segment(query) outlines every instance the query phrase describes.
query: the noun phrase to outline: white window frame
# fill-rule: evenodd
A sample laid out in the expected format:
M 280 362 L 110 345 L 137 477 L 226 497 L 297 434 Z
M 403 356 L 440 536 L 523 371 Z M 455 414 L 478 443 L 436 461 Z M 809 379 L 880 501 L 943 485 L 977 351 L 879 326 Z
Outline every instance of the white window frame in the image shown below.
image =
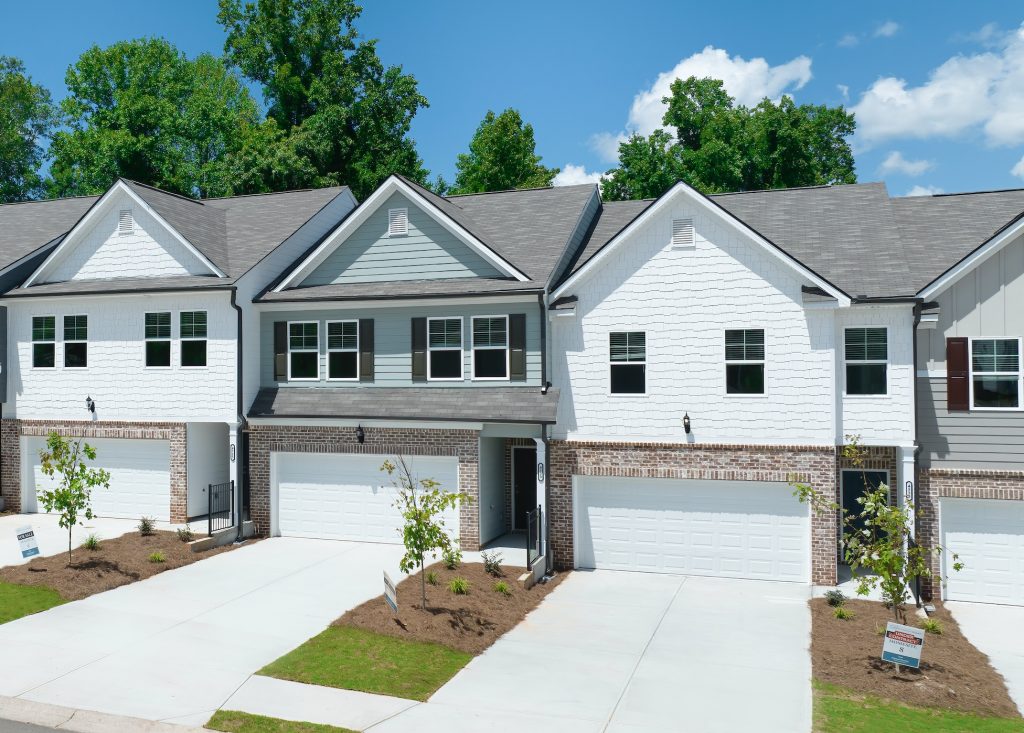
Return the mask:
M 320 381 L 320 361 L 319 357 L 320 345 L 319 330 L 320 322 L 317 320 L 307 320 L 303 321 L 287 321 L 287 381 L 304 382 L 311 382 Z M 314 351 L 317 355 L 317 375 L 314 377 L 292 377 L 292 366 L 291 353 L 309 353 Z M 301 349 L 293 349 L 291 342 L 291 325 L 303 325 L 312 324 L 316 326 L 317 330 L 316 337 L 317 343 L 314 349 L 305 348 Z
M 89 315 L 81 313 L 62 314 L 61 329 L 61 337 L 62 347 L 61 362 L 62 368 L 77 370 L 85 370 L 89 368 L 88 343 Z M 86 328 L 87 334 L 86 339 L 65 339 L 66 318 L 77 318 L 83 316 L 86 320 Z M 67 350 L 67 345 L 81 343 L 86 344 L 86 365 L 83 367 L 69 367 L 66 362 Z
M 427 317 L 426 345 L 427 349 L 427 381 L 450 382 L 465 381 L 465 370 L 464 361 L 465 341 L 464 318 L 460 316 L 444 316 L 440 317 Z M 432 366 L 431 351 L 456 351 L 454 347 L 432 347 L 430 343 L 430 324 L 435 321 L 447 321 L 456 319 L 459 323 L 460 339 L 459 355 L 460 377 L 432 377 Z
M 607 332 L 604 344 L 607 356 L 607 394 L 614 398 L 639 398 L 648 396 L 649 392 L 648 387 L 649 374 L 646 369 L 649 362 L 648 355 L 650 344 L 648 331 L 644 329 L 617 328 Z M 611 337 L 612 333 L 644 333 L 645 357 L 642 362 L 634 361 L 612 361 L 610 350 Z M 628 393 L 612 391 L 612 380 L 611 376 L 612 366 L 617 364 L 641 365 L 645 366 L 644 375 L 644 392 L 638 393 L 634 392 Z
M 863 329 L 883 329 L 886 334 L 886 349 L 888 358 L 892 342 L 889 338 L 889 329 L 887 325 L 870 324 L 842 325 L 842 353 L 843 361 L 842 374 L 844 399 L 864 400 L 890 398 L 892 394 L 890 360 L 857 360 L 849 361 L 846 357 L 846 330 Z M 847 387 L 847 364 L 861 365 L 882 364 L 886 365 L 886 392 L 879 394 L 849 394 Z
M 358 319 L 335 319 L 325 321 L 325 340 L 327 357 L 326 370 L 326 381 L 345 382 L 354 382 L 359 381 L 360 375 L 360 361 L 359 350 L 361 337 Z M 356 365 L 356 377 L 336 378 L 330 377 L 330 355 L 333 353 L 348 353 L 353 351 L 356 355 L 355 363 Z M 332 348 L 330 345 L 330 325 L 337 323 L 343 324 L 348 323 L 354 323 L 356 328 L 356 345 L 354 349 L 350 348 Z M 289 370 L 291 361 L 289 356 Z
M 208 369 L 210 360 L 209 347 L 209 310 L 205 309 L 187 309 L 176 312 L 179 333 L 178 366 L 183 369 Z M 206 336 L 200 338 L 194 337 L 183 337 L 181 333 L 181 315 L 184 313 L 199 313 L 201 312 L 206 315 Z M 184 356 L 184 350 L 182 345 L 186 342 L 196 342 L 201 341 L 206 342 L 206 363 L 203 365 L 191 365 L 187 366 L 181 363 Z
M 738 330 L 742 331 L 757 330 L 762 331 L 764 339 L 764 360 L 730 360 L 726 355 L 724 359 L 725 369 L 723 373 L 723 394 L 730 399 L 762 399 L 767 398 L 769 389 L 767 367 L 768 339 L 768 329 L 760 325 L 740 326 L 726 328 L 722 330 L 723 355 L 725 351 L 725 337 L 727 331 Z M 728 388 L 728 379 L 727 374 L 728 366 L 734 364 L 759 364 L 763 366 L 763 391 L 759 393 L 729 393 Z
M 969 394 L 969 411 L 1016 412 L 1024 411 L 1024 353 L 1022 353 L 1022 337 L 1004 336 L 1006 337 L 969 337 L 968 370 Z M 1018 370 L 1017 374 L 1018 392 L 1018 407 L 976 407 L 974 401 L 974 378 L 975 374 L 973 362 L 974 341 L 1002 341 L 1016 340 L 1018 344 Z M 1013 372 L 980 372 L 987 376 L 1013 376 Z
M 471 377 L 472 381 L 510 381 L 510 320 L 508 315 L 478 315 L 471 317 L 471 325 L 470 329 L 471 343 Z M 506 375 L 503 377 L 477 377 L 475 374 L 475 359 L 477 348 L 475 341 L 475 329 L 474 324 L 477 319 L 499 319 L 504 320 L 505 324 L 506 343 L 504 348 L 505 354 L 505 367 Z M 498 349 L 494 347 L 480 347 L 482 350 L 497 351 Z
M 148 311 L 143 313 L 143 365 L 145 369 L 168 370 L 174 366 L 173 331 L 176 312 L 172 311 Z M 158 342 L 168 341 L 169 361 L 167 366 L 152 365 L 148 365 L 146 361 L 146 343 L 151 341 Z M 161 337 L 150 337 L 146 336 L 146 316 L 164 314 L 168 314 L 170 321 L 170 334 L 167 338 Z
M 408 207 L 395 207 L 388 209 L 388 237 L 401 237 L 408 236 L 409 232 L 409 224 Z M 396 215 L 401 216 L 404 223 L 404 230 L 397 231 L 392 228 Z
M 56 347 L 57 343 L 57 324 L 56 315 L 46 314 L 32 315 L 29 320 L 32 349 L 30 353 L 30 361 L 32 369 L 49 370 L 57 368 L 58 360 L 58 356 Z M 53 318 L 54 322 L 54 336 L 52 341 L 38 341 L 34 339 L 34 329 L 33 320 L 37 318 Z M 53 345 L 54 354 L 53 367 L 35 366 L 34 359 L 34 348 L 36 343 L 41 344 L 49 343 Z

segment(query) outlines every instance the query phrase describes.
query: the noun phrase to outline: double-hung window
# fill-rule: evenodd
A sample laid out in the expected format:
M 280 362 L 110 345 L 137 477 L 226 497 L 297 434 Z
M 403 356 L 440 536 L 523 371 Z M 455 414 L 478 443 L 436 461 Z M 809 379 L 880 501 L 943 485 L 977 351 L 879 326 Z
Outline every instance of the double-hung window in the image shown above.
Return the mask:
M 146 367 L 171 367 L 171 312 L 152 312 L 144 314 L 145 360 Z
M 473 378 L 483 380 L 506 380 L 509 374 L 508 316 L 488 316 L 486 317 L 472 317 Z
M 428 380 L 463 380 L 462 317 L 454 318 L 428 318 Z
M 207 363 L 207 311 L 181 311 L 179 321 L 179 331 L 181 354 L 181 367 L 205 367 Z
M 319 343 L 318 322 L 312 322 L 289 322 L 288 327 L 288 380 L 319 380 Z
M 633 331 L 629 332 L 611 332 L 609 337 L 610 393 L 615 394 L 646 394 L 646 333 L 642 331 Z
M 846 395 L 887 395 L 887 329 L 883 327 L 866 327 L 864 328 L 846 328 L 844 341 L 845 359 Z
M 354 320 L 345 321 L 328 321 L 326 325 L 327 329 L 328 374 L 328 380 L 357 380 L 359 376 L 359 344 L 358 321 Z
M 726 390 L 727 394 L 752 394 L 759 395 L 765 393 L 765 346 L 763 329 L 730 329 L 725 331 Z
M 32 339 L 33 343 L 32 364 L 34 368 L 55 368 L 55 316 L 37 316 L 32 318 Z
M 991 408 L 1014 409 L 1021 408 L 1022 379 L 1020 349 L 1020 340 L 1016 338 L 1004 338 L 1000 339 L 971 339 L 971 367 L 972 405 L 976 408 Z
M 63 319 L 64 367 L 69 368 L 83 368 L 87 366 L 87 359 L 88 317 L 84 315 L 66 315 Z

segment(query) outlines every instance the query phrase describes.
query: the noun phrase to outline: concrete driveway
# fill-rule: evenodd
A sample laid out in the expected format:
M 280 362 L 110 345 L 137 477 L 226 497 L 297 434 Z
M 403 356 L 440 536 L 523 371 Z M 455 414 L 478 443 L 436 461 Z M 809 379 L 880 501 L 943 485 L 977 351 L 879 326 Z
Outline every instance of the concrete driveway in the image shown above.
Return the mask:
M 1024 607 L 950 601 L 944 605 L 950 610 L 966 638 L 988 657 L 995 670 L 1003 675 L 1010 695 L 1020 711 L 1024 715 L 1024 634 L 1020 633 L 1024 625 Z
M 315 635 L 346 610 L 382 592 L 382 569 L 397 577 L 401 546 L 280 538 L 273 538 L 129 585 L 0 626 L 0 695 L 147 719 L 202 725 L 253 672 Z

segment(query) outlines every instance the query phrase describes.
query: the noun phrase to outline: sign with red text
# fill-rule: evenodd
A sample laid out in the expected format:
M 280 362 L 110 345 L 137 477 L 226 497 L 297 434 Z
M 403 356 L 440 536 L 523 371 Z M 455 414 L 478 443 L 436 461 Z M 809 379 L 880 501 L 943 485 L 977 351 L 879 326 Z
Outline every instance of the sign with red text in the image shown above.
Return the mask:
M 883 643 L 882 660 L 915 669 L 919 667 L 924 641 L 924 633 L 922 629 L 889 622 L 887 626 Z

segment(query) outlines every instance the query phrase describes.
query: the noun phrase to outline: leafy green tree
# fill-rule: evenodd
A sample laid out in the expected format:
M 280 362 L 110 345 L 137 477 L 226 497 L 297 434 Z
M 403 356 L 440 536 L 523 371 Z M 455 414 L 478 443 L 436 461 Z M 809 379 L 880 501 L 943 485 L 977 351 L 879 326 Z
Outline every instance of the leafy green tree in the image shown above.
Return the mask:
M 601 183 L 603 197 L 607 200 L 621 200 L 655 198 L 663 193 L 678 181 L 684 178 L 686 173 L 680 148 L 674 144 L 671 135 L 659 128 L 647 137 L 635 134 L 619 146 L 619 167 L 610 171 Z
M 219 0 L 218 20 L 228 32 L 224 53 L 243 75 L 262 85 L 269 115 L 290 139 L 290 150 L 305 161 L 301 167 L 302 185 L 348 184 L 360 199 L 367 195 L 391 173 L 401 173 L 414 180 L 425 183 L 427 173 L 408 133 L 418 109 L 428 106 L 415 78 L 398 67 L 385 67 L 377 55 L 376 40 L 361 40 L 355 25 L 362 9 L 351 0 L 261 0 L 257 4 L 240 0 Z M 275 163 L 268 170 L 278 171 Z
M 96 449 L 82 441 L 62 437 L 55 430 L 48 434 L 46 448 L 40 452 L 41 470 L 48 477 L 58 476 L 59 483 L 52 488 L 40 492 L 39 497 L 45 511 L 59 513 L 59 526 L 68 530 L 68 566 L 72 561 L 72 531 L 74 526 L 94 517 L 91 506 L 91 491 L 98 487 L 109 488 L 109 471 L 89 467 L 86 461 L 96 461 Z
M 6 56 L 0 56 L 0 203 L 26 200 L 41 195 L 43 188 L 39 170 L 46 157 L 43 141 L 49 136 L 58 118 L 48 90 L 32 82 L 20 60 Z
M 386 460 L 381 469 L 389 475 L 398 495 L 395 505 L 403 517 L 403 541 L 406 551 L 400 562 L 400 569 L 407 574 L 419 567 L 421 579 L 422 608 L 426 609 L 426 576 L 423 571 L 425 558 L 428 553 L 451 554 L 457 540 L 452 540 L 445 528 L 443 514 L 446 510 L 456 507 L 460 501 L 467 502 L 471 500 L 467 494 L 447 491 L 436 480 L 429 478 L 418 479 L 414 477 L 405 459 L 399 455 L 394 462 Z
M 261 123 L 259 109 L 241 80 L 212 55 L 204 54 L 192 60 L 165 40 L 153 38 L 119 42 L 103 49 L 93 45 L 65 74 L 69 95 L 60 103 L 69 129 L 56 133 L 52 145 L 51 194 L 59 196 L 91 194 L 103 192 L 119 176 L 190 196 L 225 195 L 235 190 L 227 160 L 257 134 Z
M 458 155 L 456 164 L 457 172 L 452 193 L 473 193 L 550 186 L 559 169 L 541 166 L 541 156 L 536 154 L 534 131 L 531 124 L 525 123 L 517 110 L 509 108 L 497 115 L 489 109 L 469 144 L 469 152 Z

